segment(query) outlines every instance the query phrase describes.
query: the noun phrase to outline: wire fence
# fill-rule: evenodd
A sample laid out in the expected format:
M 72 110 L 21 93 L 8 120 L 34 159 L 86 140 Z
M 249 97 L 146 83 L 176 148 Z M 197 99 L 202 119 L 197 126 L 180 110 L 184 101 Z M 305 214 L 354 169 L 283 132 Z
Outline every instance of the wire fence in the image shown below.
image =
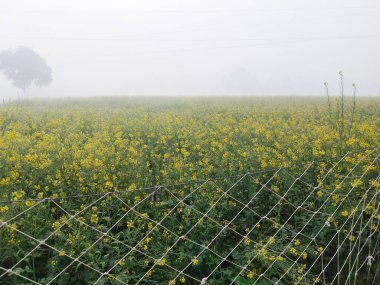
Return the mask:
M 0 284 L 248 284 L 380 284 L 379 259 L 380 250 L 379 239 L 380 206 L 379 189 L 380 184 L 379 153 L 376 149 L 356 156 L 353 162 L 353 153 L 347 153 L 327 169 L 315 161 L 306 165 L 301 173 L 295 174 L 290 169 L 280 168 L 177 184 L 152 186 L 131 190 L 89 194 L 74 194 L 63 197 L 55 196 L 43 198 L 5 199 L 0 201 L 0 206 L 4 209 L 0 216 Z

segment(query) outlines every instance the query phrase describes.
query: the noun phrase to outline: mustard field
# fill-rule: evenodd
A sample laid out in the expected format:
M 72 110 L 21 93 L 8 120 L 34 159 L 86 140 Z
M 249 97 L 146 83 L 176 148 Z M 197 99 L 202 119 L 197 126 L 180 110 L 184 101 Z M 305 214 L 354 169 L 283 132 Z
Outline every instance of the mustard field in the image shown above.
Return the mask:
M 323 97 L 141 97 L 107 97 L 103 98 L 20 101 L 0 106 L 0 284 L 313 284 L 369 284 L 380 281 L 379 231 L 380 213 L 379 183 L 380 98 L 359 98 L 354 104 L 351 97 L 346 97 L 343 106 L 340 98 L 332 98 L 330 109 Z

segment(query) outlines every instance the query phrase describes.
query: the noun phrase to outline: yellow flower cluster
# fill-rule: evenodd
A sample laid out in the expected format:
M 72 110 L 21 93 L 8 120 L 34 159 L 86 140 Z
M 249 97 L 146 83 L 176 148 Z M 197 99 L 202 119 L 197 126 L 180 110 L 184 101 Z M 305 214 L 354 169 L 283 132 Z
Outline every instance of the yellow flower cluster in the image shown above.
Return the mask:
M 139 103 L 137 98 L 131 109 L 129 100 L 121 101 L 117 108 L 113 109 L 111 115 L 95 104 L 91 107 L 84 105 L 83 109 L 72 106 L 62 108 L 58 106 L 47 109 L 24 107 L 22 111 L 11 106 L 0 114 L 0 123 L 16 118 L 4 127 L 0 141 L 0 161 L 2 165 L 13 165 L 13 167 L 4 169 L 0 178 L 0 185 L 20 189 L 33 188 L 29 195 L 51 196 L 58 191 L 60 196 L 64 195 L 71 184 L 82 193 L 115 190 L 120 187 L 132 190 L 142 185 L 153 185 L 158 178 L 160 182 L 177 182 L 193 180 L 217 174 L 218 169 L 241 173 L 250 170 L 248 166 L 254 162 L 264 168 L 295 165 L 313 152 L 315 160 L 328 155 L 337 157 L 337 150 L 333 147 L 337 142 L 337 131 L 321 124 L 315 113 L 315 105 L 302 102 L 297 105 L 278 104 L 272 101 L 258 103 L 259 99 L 247 98 L 234 101 L 224 100 L 216 103 L 205 99 L 183 101 L 186 107 L 180 110 L 173 108 L 177 103 L 168 101 L 156 105 L 146 106 L 146 100 Z M 346 142 L 348 146 L 360 144 L 364 146 L 379 145 L 379 137 L 377 133 L 377 118 L 369 121 L 358 121 Z M 25 194 L 24 190 L 11 191 L 11 199 L 21 199 Z M 361 187 L 361 181 L 353 181 L 352 186 Z M 273 185 L 271 189 L 277 193 L 279 188 Z M 363 108 L 372 103 L 362 102 Z M 318 197 L 323 196 L 322 192 L 317 192 Z M 150 110 L 149 116 L 145 110 Z M 36 179 L 43 176 L 43 180 Z
M 164 258 L 160 259 L 155 263 L 159 266 L 164 266 L 166 262 L 166 259 Z

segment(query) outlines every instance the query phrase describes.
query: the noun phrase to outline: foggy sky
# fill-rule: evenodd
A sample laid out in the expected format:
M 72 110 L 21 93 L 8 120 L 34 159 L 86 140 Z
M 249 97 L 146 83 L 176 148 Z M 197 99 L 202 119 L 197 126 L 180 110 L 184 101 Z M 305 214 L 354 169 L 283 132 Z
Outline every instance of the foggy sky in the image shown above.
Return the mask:
M 357 82 L 359 95 L 380 95 L 380 2 L 376 0 L 319 0 L 242 0 L 236 1 L 212 0 L 138 0 L 134 1 L 74 0 L 59 1 L 43 0 L 0 0 L 0 51 L 25 45 L 32 48 L 53 68 L 54 80 L 49 87 L 32 87 L 29 92 L 32 96 L 48 96 L 52 97 L 71 96 L 120 95 L 197 95 L 247 94 L 264 95 L 288 94 L 311 95 L 324 94 L 323 82 L 328 81 L 333 92 L 338 90 L 338 71 L 343 70 L 348 91 L 351 82 Z M 0 75 L 0 97 L 15 96 L 16 90 L 5 76 Z

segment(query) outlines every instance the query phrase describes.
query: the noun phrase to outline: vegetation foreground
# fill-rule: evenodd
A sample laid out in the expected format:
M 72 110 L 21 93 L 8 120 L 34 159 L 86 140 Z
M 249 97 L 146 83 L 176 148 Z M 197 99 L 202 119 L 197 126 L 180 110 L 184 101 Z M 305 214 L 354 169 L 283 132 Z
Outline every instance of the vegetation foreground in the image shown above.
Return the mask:
M 197 98 L 124 98 L 120 97 L 17 102 L 0 107 L 0 284 L 150 284 L 199 284 L 202 280 L 208 284 L 290 284 L 338 284 L 339 280 L 356 280 L 356 284 L 365 284 L 380 277 L 376 270 L 379 266 L 379 184 L 380 99 L 362 98 L 352 106 L 350 99 L 342 106 L 339 98 L 332 98 L 334 103 L 327 109 L 325 98 L 284 97 L 280 98 L 243 97 Z M 377 248 L 377 258 L 368 261 L 368 253 Z

